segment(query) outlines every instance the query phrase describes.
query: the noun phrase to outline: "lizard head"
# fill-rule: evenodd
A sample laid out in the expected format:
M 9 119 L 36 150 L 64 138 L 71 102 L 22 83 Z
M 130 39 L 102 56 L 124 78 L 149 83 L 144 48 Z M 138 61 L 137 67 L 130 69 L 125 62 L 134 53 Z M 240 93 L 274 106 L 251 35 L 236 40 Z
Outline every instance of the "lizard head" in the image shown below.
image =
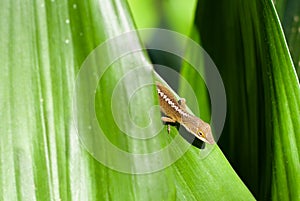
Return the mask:
M 193 116 L 194 117 L 189 117 L 188 120 L 183 121 L 184 123 L 183 125 L 193 134 L 199 139 L 204 142 L 211 144 L 214 144 L 215 142 L 212 133 L 211 128 L 209 124 L 203 121 L 197 117 Z
M 195 133 L 197 138 L 198 138 L 203 141 L 210 144 L 214 144 L 215 143 L 214 140 L 212 133 L 211 128 L 209 124 L 202 121 L 198 123 L 197 129 Z

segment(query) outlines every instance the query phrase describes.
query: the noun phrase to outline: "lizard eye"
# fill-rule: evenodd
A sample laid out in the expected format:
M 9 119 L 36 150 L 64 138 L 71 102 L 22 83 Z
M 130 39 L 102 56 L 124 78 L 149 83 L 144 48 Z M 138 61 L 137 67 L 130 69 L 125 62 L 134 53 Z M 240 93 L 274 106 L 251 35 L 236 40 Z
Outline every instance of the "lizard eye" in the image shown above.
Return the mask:
M 198 135 L 201 136 L 203 136 L 203 132 L 202 131 L 198 131 Z

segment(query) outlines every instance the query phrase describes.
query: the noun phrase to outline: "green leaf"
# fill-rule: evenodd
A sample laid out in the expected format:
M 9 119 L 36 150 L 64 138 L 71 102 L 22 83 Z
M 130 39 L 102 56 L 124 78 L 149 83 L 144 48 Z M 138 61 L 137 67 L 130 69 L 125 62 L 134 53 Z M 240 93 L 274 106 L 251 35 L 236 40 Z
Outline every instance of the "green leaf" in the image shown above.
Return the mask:
M 294 0 L 279 0 L 281 1 L 276 1 L 275 4 L 279 16 L 282 23 L 283 28 L 287 41 L 288 45 L 298 76 L 299 79 L 300 75 L 300 1 Z
M 275 9 L 271 1 L 258 0 L 256 1 L 225 1 L 217 4 L 211 1 L 203 1 L 199 2 L 196 20 L 204 47 L 212 57 L 220 71 L 225 85 L 228 101 L 228 115 L 226 127 L 221 137 L 220 146 L 243 180 L 257 199 L 262 200 L 268 199 L 277 200 L 296 200 L 300 197 L 299 192 L 300 181 L 299 154 L 299 125 L 300 119 L 299 110 L 300 95 L 299 84 Z M 214 9 L 214 16 L 210 11 Z

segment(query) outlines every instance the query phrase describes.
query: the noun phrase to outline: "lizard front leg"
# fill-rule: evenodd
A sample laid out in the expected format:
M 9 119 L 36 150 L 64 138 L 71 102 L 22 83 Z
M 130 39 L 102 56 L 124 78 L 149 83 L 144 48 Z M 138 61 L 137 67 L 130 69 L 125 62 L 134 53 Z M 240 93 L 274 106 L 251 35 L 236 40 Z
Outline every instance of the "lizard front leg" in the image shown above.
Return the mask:
M 186 110 L 186 100 L 184 98 L 180 98 L 178 101 L 178 103 L 182 108 L 182 109 Z
M 176 123 L 176 121 L 168 117 L 161 117 L 161 120 L 165 123 Z M 170 124 L 167 124 L 168 127 L 167 128 L 168 134 L 170 134 Z

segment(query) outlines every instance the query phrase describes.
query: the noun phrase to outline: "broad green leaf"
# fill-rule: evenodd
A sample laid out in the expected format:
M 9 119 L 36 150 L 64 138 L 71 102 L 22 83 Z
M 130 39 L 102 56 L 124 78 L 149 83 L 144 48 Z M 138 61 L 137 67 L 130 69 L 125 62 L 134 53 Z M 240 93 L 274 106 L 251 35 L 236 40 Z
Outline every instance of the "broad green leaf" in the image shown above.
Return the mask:
M 296 0 L 281 0 L 279 1 L 275 1 L 275 5 L 278 12 L 278 14 L 282 23 L 283 28 L 287 41 L 290 52 L 299 78 L 300 74 L 300 1 Z
M 1 117 L 0 131 L 1 135 L 0 146 L 1 170 L 0 200 L 131 200 L 171 200 L 175 195 L 174 186 L 169 167 L 162 171 L 146 175 L 133 175 L 117 172 L 102 165 L 91 156 L 84 148 L 79 141 L 73 121 L 72 106 L 76 76 L 82 63 L 89 53 L 103 41 L 129 30 L 133 27 L 126 3 L 121 1 L 3 1 L 0 13 L 1 40 L 0 58 L 2 70 L 0 82 Z M 136 61 L 126 61 L 114 71 L 120 73 L 107 75 L 109 88 L 115 80 L 111 78 L 131 70 L 131 64 L 138 64 L 149 65 L 143 53 L 138 54 Z M 143 106 L 150 101 L 143 96 L 138 97 L 139 104 L 135 109 L 140 112 L 144 110 Z M 139 143 L 138 149 L 143 150 L 153 149 L 152 144 Z M 98 114 L 104 115 L 109 112 L 109 108 L 101 108 Z M 112 140 L 120 144 L 125 139 L 115 136 Z M 163 145 L 165 140 L 160 138 L 156 143 Z M 103 102 L 107 105 L 111 99 L 103 98 Z M 113 126 L 108 120 L 106 126 Z M 150 93 L 153 101 L 153 89 Z M 136 83 L 140 82 L 137 78 Z
M 268 199 L 277 200 L 297 200 L 300 196 L 299 185 L 300 172 L 299 159 L 299 134 L 300 126 L 299 106 L 300 98 L 299 83 L 295 71 L 274 6 L 271 1 L 263 0 L 254 1 L 223 1 L 216 3 L 212 1 L 199 1 L 196 19 L 196 23 L 200 31 L 201 40 L 205 49 L 212 57 L 219 69 L 225 84 L 228 101 L 228 115 L 226 127 L 221 137 L 221 148 L 243 180 L 257 199 L 262 200 Z

